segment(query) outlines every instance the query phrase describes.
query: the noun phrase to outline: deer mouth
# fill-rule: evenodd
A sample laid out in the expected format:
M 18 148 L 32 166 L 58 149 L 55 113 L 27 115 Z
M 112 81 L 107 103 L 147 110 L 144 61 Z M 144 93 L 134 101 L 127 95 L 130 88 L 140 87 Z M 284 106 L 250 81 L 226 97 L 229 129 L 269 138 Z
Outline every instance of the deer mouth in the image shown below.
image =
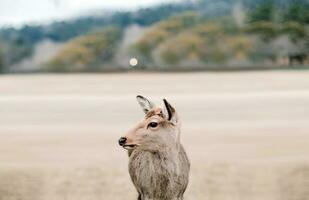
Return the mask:
M 123 148 L 127 150 L 131 150 L 137 147 L 138 146 L 140 145 L 136 144 L 126 144 L 122 146 L 124 147 Z

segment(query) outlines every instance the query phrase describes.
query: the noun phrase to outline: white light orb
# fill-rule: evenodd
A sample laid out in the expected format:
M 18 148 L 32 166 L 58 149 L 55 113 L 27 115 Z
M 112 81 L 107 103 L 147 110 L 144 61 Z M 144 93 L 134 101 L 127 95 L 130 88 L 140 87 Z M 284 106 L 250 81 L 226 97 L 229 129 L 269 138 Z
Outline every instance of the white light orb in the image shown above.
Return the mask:
M 138 64 L 138 59 L 134 58 L 131 58 L 129 62 L 130 66 L 133 67 L 137 66 Z

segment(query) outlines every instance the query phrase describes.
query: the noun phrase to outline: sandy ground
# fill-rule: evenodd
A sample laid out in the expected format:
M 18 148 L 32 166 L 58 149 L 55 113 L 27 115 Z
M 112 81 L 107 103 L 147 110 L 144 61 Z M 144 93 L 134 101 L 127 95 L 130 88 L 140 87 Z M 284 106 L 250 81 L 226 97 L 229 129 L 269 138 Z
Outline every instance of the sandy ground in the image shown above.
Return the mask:
M 190 184 L 186 193 L 186 200 L 309 200 L 309 71 L 266 71 L 260 72 L 154 74 L 48 75 L 9 75 L 0 77 L 0 200 L 96 200 L 100 199 L 115 200 L 136 198 L 136 192 L 130 181 L 127 169 L 127 153 L 117 145 L 117 140 L 130 127 L 144 116 L 135 99 L 136 94 L 143 94 L 160 104 L 165 97 L 176 107 L 183 121 L 182 141 L 189 155 L 192 165 Z

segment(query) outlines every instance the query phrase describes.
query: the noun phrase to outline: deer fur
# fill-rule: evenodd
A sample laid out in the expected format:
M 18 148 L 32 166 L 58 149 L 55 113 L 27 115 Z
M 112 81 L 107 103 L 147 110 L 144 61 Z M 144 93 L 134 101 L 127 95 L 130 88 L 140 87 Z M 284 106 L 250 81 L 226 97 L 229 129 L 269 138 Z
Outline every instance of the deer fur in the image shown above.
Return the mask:
M 174 108 L 164 99 L 164 104 L 163 108 L 157 107 L 147 99 L 141 96 L 137 96 L 137 99 L 142 108 L 145 113 L 145 118 L 126 134 L 124 138 L 125 142 L 121 144 L 124 148 L 128 150 L 129 160 L 129 172 L 132 181 L 139 195 L 138 200 L 183 200 L 183 196 L 188 184 L 190 165 L 186 152 L 180 142 L 180 122 L 177 114 Z

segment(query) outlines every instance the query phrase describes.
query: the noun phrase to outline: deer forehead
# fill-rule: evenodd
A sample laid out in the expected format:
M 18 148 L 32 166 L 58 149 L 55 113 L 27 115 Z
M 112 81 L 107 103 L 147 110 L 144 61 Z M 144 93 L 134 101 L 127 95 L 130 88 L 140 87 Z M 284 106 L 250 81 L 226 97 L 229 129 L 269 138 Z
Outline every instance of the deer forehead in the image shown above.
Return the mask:
M 145 119 L 148 119 L 154 116 L 159 116 L 160 118 L 164 118 L 163 112 L 162 108 L 158 107 L 157 107 L 155 108 L 154 108 L 147 113 L 145 117 Z
M 158 107 L 151 110 L 146 114 L 145 118 L 133 127 L 129 132 L 129 133 L 133 133 L 139 131 L 137 130 L 145 129 L 147 125 L 151 122 L 156 122 L 158 123 L 166 121 L 163 113 L 162 108 Z

